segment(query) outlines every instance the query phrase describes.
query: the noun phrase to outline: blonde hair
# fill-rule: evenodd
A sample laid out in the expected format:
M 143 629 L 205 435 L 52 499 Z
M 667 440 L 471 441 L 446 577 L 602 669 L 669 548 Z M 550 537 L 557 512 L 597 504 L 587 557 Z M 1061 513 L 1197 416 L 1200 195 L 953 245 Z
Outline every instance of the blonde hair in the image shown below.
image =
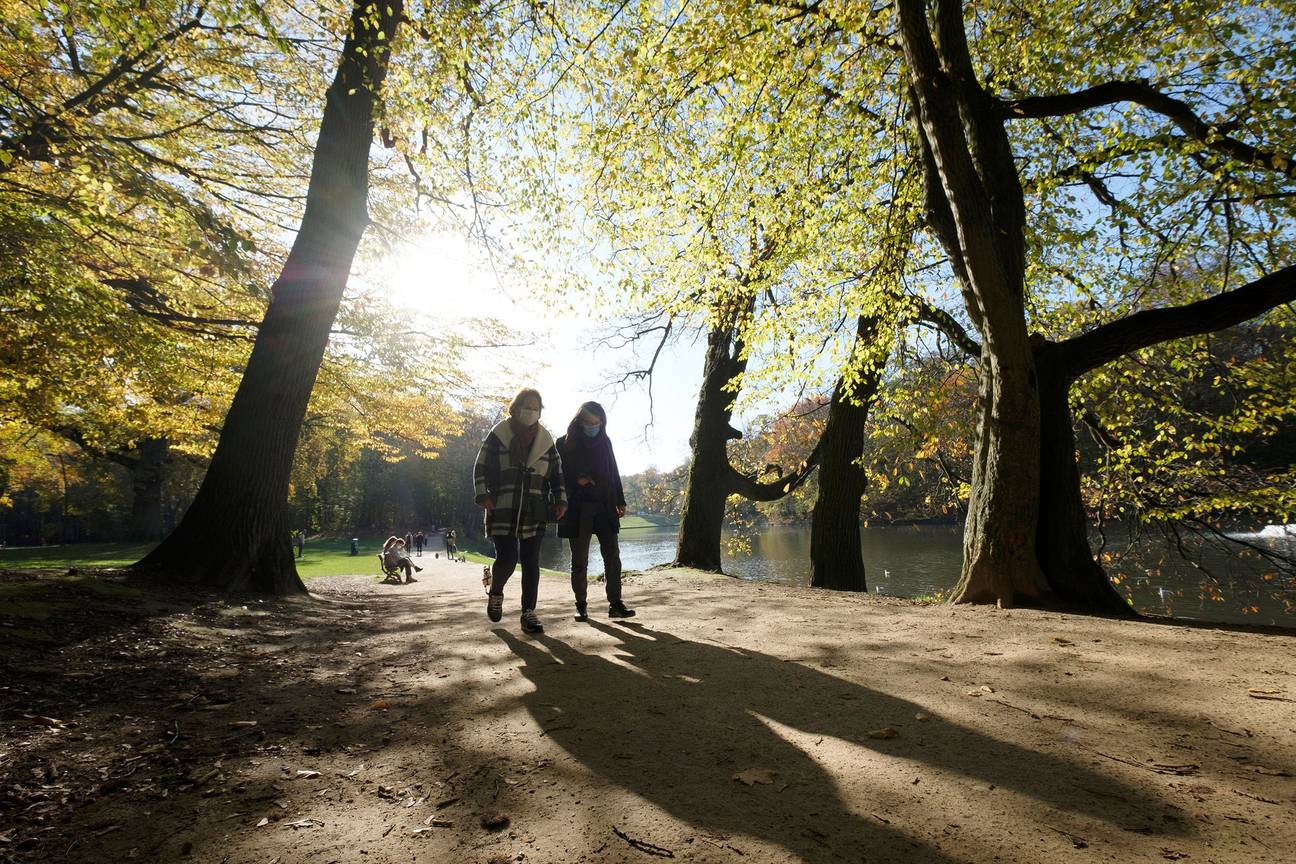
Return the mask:
M 403 538 L 398 537 L 393 535 L 388 538 L 388 540 L 384 542 L 383 550 L 386 551 L 393 545 L 396 543 L 404 544 Z
M 509 405 L 508 410 L 509 417 L 516 417 L 517 412 L 521 407 L 523 401 L 530 397 L 534 397 L 539 404 L 540 409 L 544 409 L 543 401 L 539 392 L 532 388 L 522 388 L 515 396 Z

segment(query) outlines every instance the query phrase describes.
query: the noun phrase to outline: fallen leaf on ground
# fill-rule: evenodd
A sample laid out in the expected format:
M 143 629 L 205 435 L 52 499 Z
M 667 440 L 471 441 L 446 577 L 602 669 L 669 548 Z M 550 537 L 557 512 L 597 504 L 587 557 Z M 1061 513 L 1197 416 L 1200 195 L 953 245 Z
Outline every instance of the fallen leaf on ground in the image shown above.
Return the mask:
M 878 729 L 872 730 L 867 733 L 867 737 L 871 739 L 893 739 L 898 737 L 898 731 L 890 726 Z
M 370 710 L 385 710 L 389 708 L 389 703 L 385 700 L 380 699 L 373 702 L 370 706 Z
M 732 776 L 732 780 L 751 786 L 758 784 L 768 785 L 773 783 L 775 772 L 769 769 L 763 768 L 751 768 L 744 771 L 736 773 Z
M 491 813 L 483 816 L 480 821 L 481 826 L 485 829 L 491 831 L 499 831 L 503 830 L 509 826 L 510 820 L 508 816 L 502 813 Z
M 1053 636 L 1052 639 L 1054 642 L 1061 646 L 1070 646 L 1074 644 L 1071 640 L 1058 636 Z
M 921 722 L 925 722 L 931 719 L 928 714 L 921 712 L 915 713 L 915 720 Z
M 260 828 L 268 825 L 270 821 L 268 817 L 264 817 L 257 823 L 256 827 Z
M 315 770 L 298 770 L 296 773 L 296 777 L 300 779 L 312 779 L 319 776 L 320 772 Z
M 325 823 L 321 820 L 310 818 L 299 820 L 292 822 L 286 823 L 286 827 L 296 829 L 316 827 L 324 827 Z
M 357 692 L 356 688 L 350 687 L 339 687 L 335 689 L 335 693 L 346 695 L 354 694 Z

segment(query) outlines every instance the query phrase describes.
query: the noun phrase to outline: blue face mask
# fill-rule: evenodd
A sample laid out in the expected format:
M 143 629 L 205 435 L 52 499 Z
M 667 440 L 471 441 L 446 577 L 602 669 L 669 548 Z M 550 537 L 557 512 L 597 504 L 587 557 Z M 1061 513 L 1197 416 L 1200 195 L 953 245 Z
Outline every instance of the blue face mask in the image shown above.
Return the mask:
M 601 424 L 597 425 L 583 425 L 582 428 L 585 435 L 590 438 L 597 437 L 601 429 Z

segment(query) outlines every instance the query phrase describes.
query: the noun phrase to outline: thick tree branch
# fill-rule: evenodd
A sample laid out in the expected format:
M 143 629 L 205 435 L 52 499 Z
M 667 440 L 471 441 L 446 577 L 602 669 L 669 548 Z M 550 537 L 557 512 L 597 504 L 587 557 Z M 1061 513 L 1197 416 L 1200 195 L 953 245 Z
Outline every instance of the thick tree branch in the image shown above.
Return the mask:
M 753 501 L 764 502 L 779 500 L 792 492 L 806 480 L 818 464 L 821 452 L 822 440 L 817 444 L 805 461 L 794 470 L 773 481 L 760 482 L 753 478 L 740 473 L 730 464 L 728 468 L 728 482 L 731 492 Z
M 259 325 L 258 321 L 230 318 L 215 318 L 185 314 L 176 310 L 169 305 L 166 295 L 157 290 L 152 284 L 141 278 L 105 278 L 102 283 L 122 292 L 123 298 L 130 308 L 141 315 L 180 330 L 185 330 L 223 338 L 240 339 L 251 339 L 254 335 L 244 332 L 231 332 L 230 328 L 237 330 L 255 331 Z
M 1238 288 L 1186 305 L 1142 311 L 1098 327 L 1093 330 L 1047 347 L 1042 350 L 1052 353 L 1058 369 L 1072 379 L 1134 351 L 1174 339 L 1217 331 L 1253 318 L 1279 305 L 1296 301 L 1296 264 L 1279 270 Z
M 981 355 L 981 346 L 950 313 L 932 304 L 925 299 L 919 298 L 917 302 L 917 320 L 931 324 L 946 336 L 962 351 L 970 357 L 978 359 Z
M 1224 133 L 1222 129 L 1203 120 L 1188 103 L 1167 94 L 1140 79 L 1108 82 L 1077 92 L 1008 100 L 995 100 L 999 109 L 1005 118 L 1038 118 L 1071 115 L 1095 108 L 1125 102 L 1135 103 L 1169 119 L 1195 141 L 1249 165 L 1278 172 L 1289 177 L 1296 176 L 1296 161 L 1291 154 L 1284 154 L 1250 145 Z

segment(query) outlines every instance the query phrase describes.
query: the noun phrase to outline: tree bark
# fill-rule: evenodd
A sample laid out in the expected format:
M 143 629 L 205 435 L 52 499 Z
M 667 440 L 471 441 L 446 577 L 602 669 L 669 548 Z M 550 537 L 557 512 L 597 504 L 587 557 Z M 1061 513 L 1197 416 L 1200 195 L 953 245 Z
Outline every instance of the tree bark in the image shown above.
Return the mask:
M 164 438 L 151 438 L 140 440 L 136 446 L 137 457 L 128 466 L 131 473 L 133 498 L 130 522 L 127 533 L 128 539 L 139 541 L 160 541 L 163 537 L 162 493 L 169 453 L 169 442 Z
M 861 522 L 861 500 L 866 488 L 866 476 L 862 463 L 865 425 L 881 379 L 884 363 L 873 363 L 852 388 L 843 378 L 837 382 L 831 399 L 828 418 L 820 442 L 820 462 L 818 491 L 812 514 L 811 539 L 812 587 L 861 592 L 868 591 L 862 553 Z M 877 338 L 880 323 L 874 318 L 860 316 L 857 326 L 857 347 L 873 345 Z
M 674 565 L 722 573 L 721 540 L 726 502 L 731 490 L 727 443 L 742 436 L 731 425 L 733 394 L 725 389 L 729 382 L 745 370 L 746 362 L 741 356 L 740 346 L 735 344 L 736 323 L 732 320 L 714 325 L 709 334 L 704 364 L 704 375 L 696 408 L 694 429 L 690 439 L 692 458 L 678 538 Z
M 359 241 L 367 224 L 368 156 L 374 132 L 374 110 L 387 72 L 391 44 L 402 15 L 402 0 L 373 4 L 356 0 L 336 76 L 327 92 L 302 222 L 257 335 L 249 362 L 224 424 L 213 460 L 195 499 L 178 526 L 157 549 L 135 567 L 222 590 L 248 590 L 284 594 L 305 591 L 295 568 L 286 509 L 290 468 L 301 425 Z
M 1036 536 L 1036 552 L 1039 565 L 1054 595 L 1063 602 L 1090 611 L 1103 611 L 1123 615 L 1134 614 L 1129 603 L 1115 590 L 1102 567 L 1094 559 L 1088 537 L 1088 516 L 1081 497 L 1080 478 L 1076 457 L 1074 430 L 1067 396 L 1073 379 L 1059 369 L 1046 343 L 1036 353 L 1036 369 L 1041 403 L 1039 512 Z
M 937 41 L 933 40 L 924 0 L 898 0 L 899 34 L 910 72 L 911 89 L 929 186 L 929 223 L 949 253 L 969 304 L 969 315 L 981 330 L 980 407 L 961 576 L 953 596 L 954 602 L 994 602 L 1010 606 L 1019 598 L 1037 598 L 1048 589 L 1035 559 L 1034 545 L 1039 488 L 1039 407 L 1024 310 L 1024 199 L 1006 132 L 989 96 L 980 88 L 968 52 L 959 0 L 936 0 Z

